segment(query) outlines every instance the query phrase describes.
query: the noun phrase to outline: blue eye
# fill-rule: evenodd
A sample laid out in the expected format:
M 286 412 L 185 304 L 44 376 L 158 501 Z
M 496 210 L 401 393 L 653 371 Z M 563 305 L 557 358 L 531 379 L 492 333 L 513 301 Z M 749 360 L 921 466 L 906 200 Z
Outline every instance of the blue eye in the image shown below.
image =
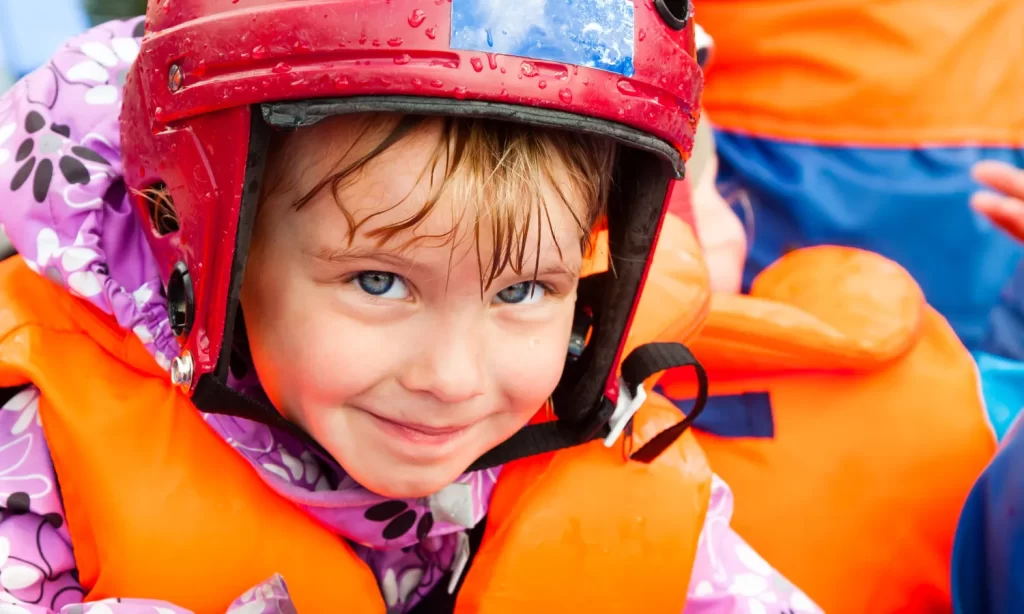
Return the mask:
M 396 274 L 378 271 L 365 271 L 359 273 L 354 279 L 358 284 L 361 290 L 372 296 L 389 299 L 403 299 L 408 297 L 409 291 L 403 279 Z
M 498 292 L 495 298 L 499 301 L 506 304 L 530 304 L 541 300 L 545 295 L 545 289 L 541 284 L 534 282 L 520 282 L 504 289 Z

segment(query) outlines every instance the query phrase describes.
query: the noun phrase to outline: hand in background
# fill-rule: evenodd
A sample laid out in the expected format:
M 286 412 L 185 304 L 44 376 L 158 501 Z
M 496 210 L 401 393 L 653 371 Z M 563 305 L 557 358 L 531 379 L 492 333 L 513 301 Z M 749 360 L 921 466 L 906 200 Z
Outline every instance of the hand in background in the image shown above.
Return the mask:
M 973 167 L 972 174 L 976 180 L 991 190 L 978 192 L 971 197 L 971 206 L 990 219 L 993 223 L 1007 232 L 1019 241 L 1024 242 L 1024 171 L 1002 162 L 990 161 L 981 161 Z

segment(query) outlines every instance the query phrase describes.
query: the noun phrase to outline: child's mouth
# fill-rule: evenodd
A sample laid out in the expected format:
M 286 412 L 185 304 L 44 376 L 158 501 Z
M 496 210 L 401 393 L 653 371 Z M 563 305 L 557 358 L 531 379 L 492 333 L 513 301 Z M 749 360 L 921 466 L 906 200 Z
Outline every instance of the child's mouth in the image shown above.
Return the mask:
M 438 427 L 389 419 L 371 412 L 367 412 L 386 432 L 406 440 L 418 443 L 437 444 L 449 441 L 467 431 L 473 425 L 449 426 Z

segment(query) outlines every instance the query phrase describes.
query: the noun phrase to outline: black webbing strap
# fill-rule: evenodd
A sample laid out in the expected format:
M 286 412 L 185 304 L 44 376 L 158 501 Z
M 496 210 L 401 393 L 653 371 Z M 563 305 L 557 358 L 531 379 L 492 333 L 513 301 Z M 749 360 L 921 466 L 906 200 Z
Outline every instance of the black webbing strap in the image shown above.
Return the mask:
M 703 368 L 687 348 L 679 343 L 654 343 L 638 347 L 623 361 L 621 371 L 630 395 L 635 396 L 639 387 L 648 377 L 670 368 L 693 366 L 697 375 L 699 388 L 694 407 L 684 419 L 656 436 L 632 455 L 631 459 L 647 463 L 652 462 L 686 430 L 703 410 L 707 397 L 707 377 Z M 495 467 L 519 459 L 572 447 L 605 437 L 610 431 L 607 421 L 614 411 L 610 400 L 603 398 L 601 404 L 594 410 L 595 420 L 603 421 L 600 429 L 587 428 L 585 435 L 558 420 L 524 427 L 511 437 L 483 455 L 469 467 L 467 472 Z M 289 421 L 270 406 L 233 390 L 213 376 L 203 376 L 198 382 L 192 397 L 193 402 L 201 411 L 251 420 L 281 429 L 298 437 L 328 458 L 332 458 L 318 442 L 297 425 Z
M 270 405 L 249 397 L 232 389 L 218 379 L 213 374 L 201 376 L 192 394 L 192 402 L 200 411 L 245 419 L 280 429 L 295 436 L 328 459 L 333 458 L 319 443 L 299 426 L 283 417 L 279 412 Z
M 638 386 L 647 378 L 654 374 L 670 368 L 692 366 L 696 374 L 698 385 L 698 392 L 692 409 L 681 421 L 658 434 L 631 455 L 630 459 L 649 464 L 676 441 L 703 411 L 708 399 L 708 381 L 705 369 L 686 347 L 678 343 L 653 343 L 638 347 L 622 364 L 622 375 L 634 394 Z
M 606 436 L 609 430 L 607 426 L 588 438 L 582 437 L 559 421 L 552 421 L 539 424 L 525 426 L 508 439 L 484 454 L 466 470 L 473 471 L 495 467 L 519 459 L 572 447 Z
M 639 387 L 650 376 L 668 369 L 687 366 L 694 367 L 698 380 L 698 395 L 693 408 L 683 420 L 657 435 L 632 455 L 631 459 L 649 464 L 681 436 L 703 410 L 707 400 L 708 392 L 706 372 L 689 350 L 680 343 L 652 343 L 635 348 L 622 364 L 622 377 L 629 389 L 629 394 L 635 397 Z M 526 426 L 504 442 L 486 453 L 470 467 L 469 471 L 493 467 L 518 459 L 580 445 L 606 436 L 610 430 L 607 421 L 614 409 L 606 398 L 602 400 L 604 406 L 596 409 L 605 422 L 602 428 L 590 436 L 583 436 L 569 430 L 558 421 Z

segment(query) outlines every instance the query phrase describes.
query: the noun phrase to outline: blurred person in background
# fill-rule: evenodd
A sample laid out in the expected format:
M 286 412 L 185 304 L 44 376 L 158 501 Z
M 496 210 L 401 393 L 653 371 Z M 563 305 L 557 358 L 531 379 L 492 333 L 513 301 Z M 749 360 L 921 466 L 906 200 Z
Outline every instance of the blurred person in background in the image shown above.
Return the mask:
M 1023 249 L 967 204 L 971 193 L 980 186 L 969 171 L 981 159 L 1024 166 L 1024 80 L 1020 67 L 1024 58 L 1024 4 L 1018 0 L 982 0 L 968 3 L 951 0 L 827 0 L 793 3 L 764 0 L 704 0 L 696 3 L 699 21 L 719 45 L 708 70 L 704 104 L 716 128 L 721 167 L 718 184 L 730 202 L 749 204 L 755 229 L 745 273 L 745 285 L 782 254 L 800 247 L 825 244 L 849 245 L 877 252 L 906 267 L 977 359 L 986 387 L 988 410 L 996 432 L 1001 435 L 1024 402 L 1024 395 L 1001 396 L 988 381 L 1009 379 L 1022 391 L 1024 351 L 1004 343 L 1008 335 L 1017 337 L 1024 328 L 1005 313 L 1019 311 L 1022 302 L 1010 283 Z
M 735 522 L 745 536 L 829 613 L 950 611 L 950 557 L 960 511 L 973 484 L 995 452 L 995 439 L 985 414 L 974 360 L 943 317 L 927 304 L 916 281 L 899 264 L 871 252 L 846 246 L 811 246 L 788 251 L 758 275 L 747 292 L 740 292 L 747 229 L 714 188 L 716 159 L 713 139 L 704 138 L 706 116 L 698 130 L 688 181 L 697 187 L 673 192 L 673 209 L 692 210 L 714 291 L 708 315 L 691 347 L 707 370 L 711 396 L 692 427 L 711 464 L 742 496 L 735 501 Z M 644 289 L 646 299 L 662 305 L 665 313 L 681 313 L 688 294 L 677 276 L 654 278 Z M 676 369 L 662 376 L 656 389 L 686 412 L 697 390 L 693 376 Z M 654 263 L 666 269 L 674 268 L 671 239 L 662 239 Z M 666 326 L 661 341 L 674 341 L 673 326 Z M 757 595 L 766 585 L 753 583 L 743 589 Z M 642 326 L 658 329 L 649 312 Z M 857 591 L 850 591 L 846 579 L 857 578 Z M 819 553 L 840 553 L 822 563 Z
M 755 547 L 829 612 L 949 611 L 953 598 L 949 578 L 954 534 L 961 503 L 994 449 L 993 431 L 1001 436 L 1024 402 L 1024 272 L 1014 279 L 1023 248 L 968 203 L 987 171 L 971 169 L 983 159 L 1024 167 L 1024 40 L 1024 5 L 1017 0 L 943 1 L 824 0 L 793 3 L 764 0 L 698 0 L 696 17 L 716 42 L 702 102 L 717 132 L 719 188 L 743 219 L 750 248 L 741 286 L 751 296 L 719 299 L 693 351 L 708 367 L 713 396 L 695 428 L 713 466 L 737 491 L 736 526 Z M 669 398 L 688 398 L 689 380 L 669 374 L 661 384 Z M 862 252 L 834 252 L 829 244 L 874 251 L 908 269 L 913 279 Z M 742 317 L 766 341 L 746 347 L 736 341 Z M 934 396 L 934 388 L 956 380 L 959 394 Z M 807 555 L 811 552 L 835 553 L 827 566 Z M 920 307 L 920 291 L 942 316 Z M 760 307 L 761 322 L 739 309 Z M 845 583 L 857 577 L 856 599 Z M 961 342 L 974 352 L 975 363 L 963 350 Z M 881 385 L 876 402 L 867 399 Z M 902 290 L 905 301 L 890 300 Z
M 954 550 L 952 579 L 955 612 L 975 614 L 1008 614 L 1024 610 L 1024 586 L 1020 581 L 1024 568 L 1020 548 L 1024 543 L 1024 525 L 1020 521 L 1018 511 L 1024 500 L 1024 473 L 1020 469 L 1024 464 L 1024 431 L 1019 417 L 1012 424 L 996 456 L 973 489 L 960 519 Z M 973 175 L 986 189 L 973 195 L 971 205 L 1019 243 L 1024 243 L 1024 170 L 996 161 L 983 161 L 974 167 Z M 994 383 L 1000 388 L 999 393 L 1007 397 L 1016 391 L 1012 377 Z M 1021 319 L 1021 311 L 1006 306 L 999 315 L 1005 323 Z M 1024 340 L 1009 330 L 1000 339 L 1008 347 L 1019 346 Z M 1007 295 L 1009 299 L 1020 294 L 1021 280 L 1019 275 Z

